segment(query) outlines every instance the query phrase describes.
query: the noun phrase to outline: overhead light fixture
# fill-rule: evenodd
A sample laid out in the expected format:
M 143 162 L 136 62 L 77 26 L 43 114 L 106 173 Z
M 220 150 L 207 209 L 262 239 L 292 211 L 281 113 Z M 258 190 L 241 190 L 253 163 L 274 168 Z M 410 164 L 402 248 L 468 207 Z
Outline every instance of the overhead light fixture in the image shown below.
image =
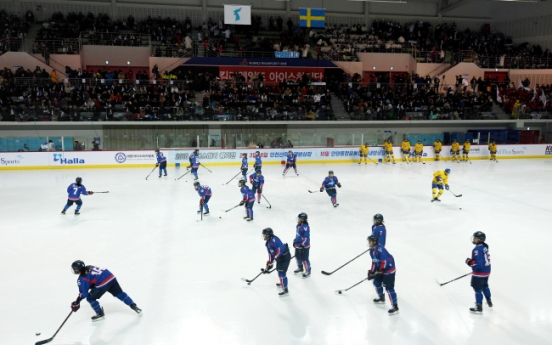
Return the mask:
M 390 70 L 394 70 L 394 67 L 390 67 Z
M 127 61 L 127 65 L 130 65 L 130 61 Z
M 107 61 L 106 59 L 105 64 L 108 65 L 109 63 L 108 59 Z
M 373 70 L 376 70 L 376 68 L 377 67 L 373 66 Z

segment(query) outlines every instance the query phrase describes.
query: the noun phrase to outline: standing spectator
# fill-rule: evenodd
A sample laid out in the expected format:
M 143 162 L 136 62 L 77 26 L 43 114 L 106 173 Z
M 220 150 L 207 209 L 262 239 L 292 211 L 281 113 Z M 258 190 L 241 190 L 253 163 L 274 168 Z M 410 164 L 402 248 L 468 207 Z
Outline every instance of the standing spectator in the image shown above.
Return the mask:
M 159 76 L 159 69 L 157 64 L 156 63 L 152 69 L 152 77 L 154 80 L 158 80 Z
M 53 151 L 55 150 L 53 141 L 51 140 L 49 140 L 47 146 L 47 150 L 49 151 Z
M 50 66 L 50 53 L 48 47 L 46 47 L 44 48 L 43 57 L 44 55 L 46 65 Z

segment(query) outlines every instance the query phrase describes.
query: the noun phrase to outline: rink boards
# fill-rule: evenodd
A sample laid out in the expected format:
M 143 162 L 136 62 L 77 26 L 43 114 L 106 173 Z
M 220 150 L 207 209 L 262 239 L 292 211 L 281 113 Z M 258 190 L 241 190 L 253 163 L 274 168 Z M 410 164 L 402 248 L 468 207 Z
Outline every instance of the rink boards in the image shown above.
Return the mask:
M 0 152 L 0 170 L 35 169 L 99 168 L 146 167 L 152 167 L 156 162 L 156 157 L 153 150 L 145 151 L 79 151 L 57 152 Z M 247 153 L 251 167 L 254 163 L 254 158 L 256 150 L 260 152 L 264 164 L 282 164 L 286 159 L 288 149 L 212 149 L 200 148 L 199 158 L 201 163 L 207 166 L 220 166 L 241 165 L 240 154 Z M 317 148 L 295 148 L 291 149 L 297 156 L 297 164 L 344 163 L 358 162 L 360 157 L 358 147 Z M 498 145 L 497 159 L 552 158 L 552 145 L 540 144 L 528 145 Z M 187 166 L 193 149 L 160 149 L 168 159 L 168 166 Z M 478 160 L 489 159 L 490 153 L 486 145 L 472 145 L 469 156 L 471 160 Z M 369 158 L 374 161 L 380 161 L 384 156 L 384 151 L 382 147 L 369 147 Z M 424 146 L 423 161 L 433 160 L 435 156 L 432 146 Z M 441 153 L 442 160 L 450 159 L 450 146 L 443 146 Z M 400 147 L 393 147 L 395 159 L 403 158 Z

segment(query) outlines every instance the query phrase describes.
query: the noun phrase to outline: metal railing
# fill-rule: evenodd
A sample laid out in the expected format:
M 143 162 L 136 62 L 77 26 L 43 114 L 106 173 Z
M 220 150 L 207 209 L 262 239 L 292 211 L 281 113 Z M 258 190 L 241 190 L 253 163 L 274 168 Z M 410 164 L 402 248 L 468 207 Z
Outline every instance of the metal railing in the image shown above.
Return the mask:
M 48 47 L 50 54 L 80 54 L 80 43 L 78 38 L 65 38 L 67 39 L 53 40 L 46 40 L 36 39 L 34 43 L 26 39 L 25 42 L 25 52 L 32 54 L 39 54 L 43 51 L 43 47 Z
M 96 45 L 119 46 L 142 47 L 146 47 L 151 46 L 151 34 L 133 33 L 109 32 L 102 32 L 96 31 L 94 32 L 80 32 L 79 39 L 81 45 Z

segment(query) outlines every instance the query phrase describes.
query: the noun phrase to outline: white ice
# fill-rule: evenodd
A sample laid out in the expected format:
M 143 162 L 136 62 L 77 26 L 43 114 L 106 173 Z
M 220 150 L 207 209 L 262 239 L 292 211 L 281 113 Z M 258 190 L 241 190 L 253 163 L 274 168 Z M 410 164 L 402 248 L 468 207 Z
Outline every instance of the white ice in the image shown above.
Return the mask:
M 156 172 L 146 181 L 149 169 L 105 169 L 14 171 L 0 173 L 2 231 L 0 257 L 0 345 L 30 344 L 53 335 L 70 310 L 70 304 L 77 296 L 76 278 L 69 266 L 76 259 L 112 270 L 123 288 L 144 311 L 141 317 L 108 293 L 100 301 L 106 312 L 106 320 L 91 323 L 92 310 L 86 301 L 70 318 L 51 345 L 248 344 L 252 345 L 333 344 L 550 344 L 552 340 L 552 268 L 550 223 L 552 160 L 504 160 L 497 163 L 486 161 L 459 164 L 443 162 L 412 165 L 365 164 L 299 165 L 300 177 L 290 171 L 284 180 L 281 166 L 265 166 L 265 195 L 273 206 L 268 210 L 266 200 L 254 205 L 255 221 L 245 222 L 243 207 L 224 213 L 242 199 L 235 180 L 223 186 L 238 171 L 238 167 L 211 167 L 212 173 L 200 168 L 200 181 L 212 187 L 211 215 L 198 223 L 198 198 L 189 175 L 175 182 L 185 169 L 169 168 L 169 177 L 159 179 Z M 260 232 L 270 226 L 281 239 L 292 244 L 297 214 L 308 213 L 312 234 L 312 278 L 302 279 L 292 273 L 296 266 L 293 261 L 288 271 L 290 296 L 278 297 L 277 274 L 263 275 L 249 286 L 239 278 L 254 278 L 268 258 Z M 370 264 L 368 253 L 329 277 L 319 272 L 333 270 L 367 249 L 366 241 L 375 212 L 383 214 L 388 231 L 387 248 L 397 262 L 396 288 L 401 313 L 392 317 L 387 314 L 390 304 L 374 305 L 376 294 L 370 282 L 365 282 L 342 295 L 334 294 L 364 279 Z M 469 276 L 440 288 L 435 280 L 446 281 L 471 271 L 463 262 L 472 253 L 471 234 L 478 230 L 486 232 L 492 260 L 491 289 L 495 308 L 484 307 L 483 315 L 469 314 L 475 300 Z M 59 215 L 66 201 L 66 187 L 79 175 L 89 190 L 111 192 L 85 197 L 81 216 L 73 216 L 74 205 L 66 215 Z M 431 203 L 430 179 L 435 170 L 451 167 L 450 187 L 461 199 L 445 192 L 440 203 Z M 334 210 L 326 193 L 308 194 L 307 189 L 316 190 L 331 168 L 344 186 L 338 190 L 339 207 Z

